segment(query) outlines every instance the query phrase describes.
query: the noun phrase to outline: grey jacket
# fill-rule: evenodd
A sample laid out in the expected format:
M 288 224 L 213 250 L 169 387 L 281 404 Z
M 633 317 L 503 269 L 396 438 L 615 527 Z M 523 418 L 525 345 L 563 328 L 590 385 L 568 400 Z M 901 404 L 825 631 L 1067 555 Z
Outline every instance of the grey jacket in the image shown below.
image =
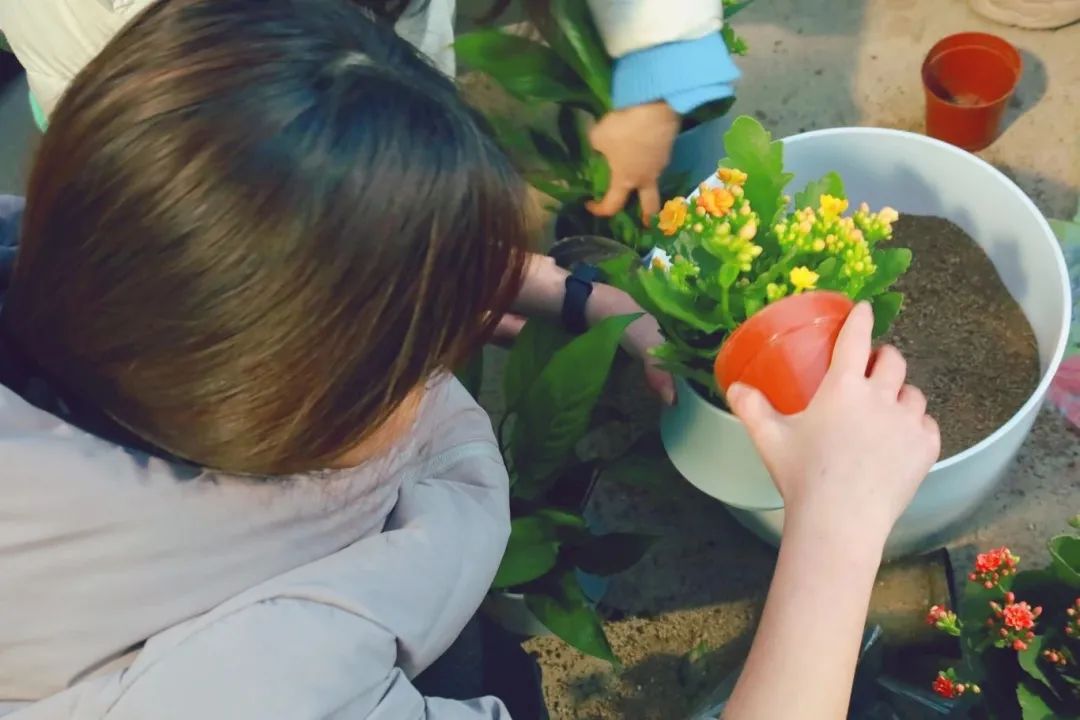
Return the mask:
M 420 696 L 409 681 L 447 649 L 479 606 L 494 575 L 509 533 L 508 480 L 486 415 L 453 378 L 433 381 L 412 434 L 387 455 L 356 469 L 274 479 L 243 478 L 176 466 L 96 438 L 0 386 L 0 714 L 7 720 L 321 719 L 506 718 L 504 706 L 492 697 L 460 702 Z M 22 201 L 0 197 L 0 297 L 14 253 L 14 224 Z

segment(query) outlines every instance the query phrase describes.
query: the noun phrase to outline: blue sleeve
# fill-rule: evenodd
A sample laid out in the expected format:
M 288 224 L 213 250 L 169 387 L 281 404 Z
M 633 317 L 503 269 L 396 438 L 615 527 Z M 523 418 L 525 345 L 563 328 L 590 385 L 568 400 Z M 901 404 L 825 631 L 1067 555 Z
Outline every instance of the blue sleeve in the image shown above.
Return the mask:
M 685 114 L 708 102 L 726 98 L 734 95 L 734 83 L 740 78 L 740 72 L 732 59 L 720 34 L 715 32 L 700 39 L 663 44 L 631 53 L 615 61 L 613 77 L 613 99 L 616 109 L 662 100 L 681 114 Z

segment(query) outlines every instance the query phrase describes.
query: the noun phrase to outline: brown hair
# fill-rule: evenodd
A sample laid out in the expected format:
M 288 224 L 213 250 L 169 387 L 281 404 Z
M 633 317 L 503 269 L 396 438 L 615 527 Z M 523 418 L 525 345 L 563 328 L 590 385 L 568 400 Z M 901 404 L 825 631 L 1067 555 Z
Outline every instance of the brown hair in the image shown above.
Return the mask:
M 240 473 L 281 474 L 325 467 L 374 433 L 413 390 L 434 373 L 460 362 L 483 342 L 520 287 L 527 248 L 525 186 L 458 97 L 451 83 L 398 38 L 354 5 L 334 0 L 170 0 L 156 3 L 122 32 L 77 78 L 52 116 L 31 176 L 19 257 L 4 311 L 11 332 L 43 368 L 124 426 L 160 448 L 201 465 Z

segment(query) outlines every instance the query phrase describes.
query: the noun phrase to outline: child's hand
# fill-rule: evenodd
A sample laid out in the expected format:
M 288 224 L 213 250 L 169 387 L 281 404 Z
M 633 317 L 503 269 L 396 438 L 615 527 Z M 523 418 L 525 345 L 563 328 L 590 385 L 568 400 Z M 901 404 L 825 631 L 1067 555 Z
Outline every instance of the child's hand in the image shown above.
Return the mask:
M 603 199 L 589 205 L 590 211 L 599 216 L 612 216 L 625 206 L 631 192 L 637 191 L 645 223 L 660 210 L 659 177 L 669 161 L 672 146 L 680 128 L 680 117 L 666 102 L 653 102 L 607 113 L 590 131 L 590 140 L 595 150 L 605 156 L 610 166 L 611 174 L 609 189 Z
M 734 412 L 745 423 L 785 501 L 786 519 L 809 523 L 824 533 L 842 529 L 858 539 L 872 538 L 883 542 L 941 452 L 938 424 L 926 414 L 926 400 L 921 391 L 906 383 L 906 362 L 895 348 L 885 346 L 872 356 L 871 335 L 873 320 L 871 308 L 864 302 L 852 311 L 835 346 L 830 370 L 809 407 L 800 414 L 785 417 L 776 412 L 760 392 L 740 384 L 729 389 L 728 400 Z

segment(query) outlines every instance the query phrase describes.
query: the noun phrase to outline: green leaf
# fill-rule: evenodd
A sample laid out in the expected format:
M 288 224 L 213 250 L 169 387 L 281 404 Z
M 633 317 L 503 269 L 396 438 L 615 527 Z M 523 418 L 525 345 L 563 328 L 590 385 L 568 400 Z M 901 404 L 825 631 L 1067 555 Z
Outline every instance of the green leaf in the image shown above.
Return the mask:
M 1028 673 L 1034 679 L 1044 684 L 1048 688 L 1052 689 L 1052 685 L 1046 675 L 1038 665 L 1038 661 L 1042 654 L 1045 641 L 1044 636 L 1038 635 L 1029 642 L 1026 650 L 1017 653 L 1018 662 L 1022 669 Z
M 492 584 L 493 588 L 500 589 L 523 584 L 543 576 L 556 565 L 560 544 L 549 521 L 541 517 L 527 516 L 513 519 L 511 523 L 511 534 L 501 562 Z
M 484 363 L 482 350 L 477 350 L 464 366 L 459 369 L 455 374 L 458 379 L 475 400 L 478 396 L 482 384 Z
M 726 21 L 750 5 L 751 5 L 754 0 L 724 0 L 723 5 L 723 13 L 725 21 Z
M 1056 720 L 1058 716 L 1054 713 L 1043 699 L 1033 690 L 1026 684 L 1023 683 L 1017 686 L 1017 697 L 1022 713 L 1022 720 Z
M 874 297 L 871 301 L 874 314 L 874 323 L 873 334 L 875 338 L 885 335 L 900 312 L 903 304 L 903 294 L 896 292 L 885 292 Z
M 727 50 L 733 55 L 737 55 L 741 56 L 747 54 L 749 47 L 745 40 L 735 32 L 731 26 L 725 24 L 721 30 L 721 36 L 725 43 Z
M 552 169 L 559 178 L 569 181 L 576 179 L 578 174 L 577 168 L 574 167 L 567 149 L 559 142 L 546 133 L 531 127 L 528 131 L 530 140 L 547 166 Z
M 593 198 L 600 198 L 606 193 L 610 185 L 610 166 L 604 156 L 596 152 L 589 152 L 586 162 L 586 179 L 592 190 Z
M 487 74 L 513 96 L 525 102 L 594 103 L 591 95 L 573 68 L 548 47 L 532 40 L 495 29 L 481 29 L 458 37 L 455 46 L 457 57 L 463 64 Z
M 738 168 L 749 175 L 744 187 L 745 197 L 758 214 L 766 229 L 774 226 L 777 213 L 783 208 L 783 191 L 794 175 L 784 171 L 782 142 L 771 140 L 771 135 L 753 117 L 739 116 L 724 136 L 724 146 L 728 155 L 721 163 L 724 167 Z
M 710 311 L 703 311 L 697 307 L 696 298 L 672 288 L 664 277 L 656 272 L 640 271 L 637 276 L 642 288 L 654 307 L 658 308 L 661 314 L 679 320 L 696 329 L 708 334 L 715 332 L 723 327 L 722 313 L 718 307 Z
M 820 202 L 820 197 L 825 194 L 841 198 L 846 197 L 842 179 L 838 173 L 831 171 L 818 180 L 811 182 L 800 192 L 794 196 L 795 208 L 800 209 L 808 207 L 817 208 Z
M 627 326 L 641 315 L 635 314 L 607 318 L 554 353 L 531 385 L 519 406 L 512 439 L 513 466 L 519 475 L 518 485 L 524 497 L 535 496 L 543 490 L 542 481 L 546 480 L 566 461 L 574 446 L 586 432 L 592 411 L 605 383 L 620 340 Z
M 593 537 L 583 545 L 568 549 L 567 558 L 570 562 L 584 572 L 602 576 L 606 576 L 621 572 L 631 567 L 639 561 L 658 539 L 656 536 L 633 533 L 610 533 Z
M 618 661 L 610 647 L 598 615 L 581 590 L 574 572 L 570 571 L 563 574 L 558 585 L 552 588 L 550 594 L 529 593 L 525 596 L 526 605 L 542 624 L 567 643 L 586 654 L 617 665 Z
M 1069 535 L 1060 535 L 1052 539 L 1049 543 L 1049 550 L 1051 557 L 1051 568 L 1060 579 L 1073 587 L 1080 587 L 1080 538 Z
M 559 110 L 557 121 L 560 137 L 571 159 L 576 162 L 583 161 L 582 155 L 583 141 L 587 141 L 582 132 L 576 110 L 572 106 L 562 105 Z
M 859 293 L 858 300 L 869 299 L 885 291 L 895 283 L 909 268 L 912 261 L 912 252 L 906 248 L 875 249 L 872 254 L 872 260 L 877 268 L 874 274 L 867 282 Z
M 545 366 L 556 352 L 570 342 L 572 336 L 557 323 L 541 319 L 534 319 L 527 322 L 518 335 L 510 352 L 504 372 L 503 390 L 507 408 L 515 409 L 534 384 Z
M 564 37 L 567 48 L 573 53 L 573 62 L 582 78 L 605 110 L 610 110 L 612 106 L 611 94 L 612 62 L 606 51 L 587 4 L 579 0 L 554 0 L 551 4 L 551 12 L 556 24 Z
M 738 278 L 740 271 L 739 266 L 733 263 L 724 263 L 721 267 L 718 276 L 718 282 L 720 286 L 726 289 L 732 287 Z
M 664 449 L 658 433 L 654 432 L 644 436 L 623 455 L 610 463 L 602 471 L 602 478 L 614 482 L 655 491 L 666 490 L 677 473 Z

